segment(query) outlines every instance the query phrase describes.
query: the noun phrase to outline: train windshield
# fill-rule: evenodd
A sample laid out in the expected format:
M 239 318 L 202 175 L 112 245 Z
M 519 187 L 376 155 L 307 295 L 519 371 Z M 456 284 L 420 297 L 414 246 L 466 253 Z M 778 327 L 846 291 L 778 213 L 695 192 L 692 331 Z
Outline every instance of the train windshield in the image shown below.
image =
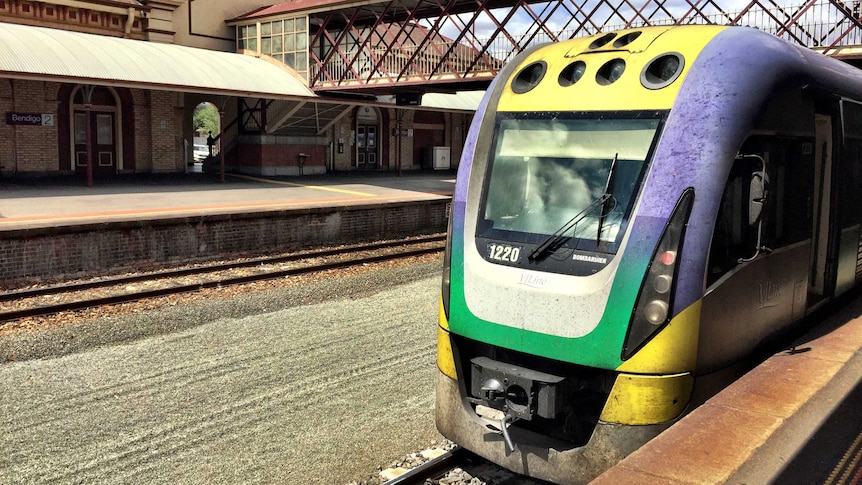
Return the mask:
M 639 114 L 625 118 L 606 115 L 586 117 L 503 115 L 498 120 L 496 138 L 483 198 L 483 221 L 479 224 L 477 236 L 509 241 L 547 245 L 554 238 L 552 246 L 614 253 L 625 228 L 662 120 L 660 113 Z

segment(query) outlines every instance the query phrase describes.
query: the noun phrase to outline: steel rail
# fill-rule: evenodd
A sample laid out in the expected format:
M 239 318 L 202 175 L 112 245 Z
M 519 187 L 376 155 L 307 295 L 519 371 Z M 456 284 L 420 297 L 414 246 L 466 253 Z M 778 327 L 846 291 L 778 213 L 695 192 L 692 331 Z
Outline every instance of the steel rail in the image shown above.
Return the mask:
M 443 250 L 443 243 L 430 247 L 406 250 L 393 253 L 365 256 L 330 262 L 318 263 L 302 267 L 277 270 L 259 274 L 224 278 L 131 293 L 61 303 L 5 312 L 0 312 L 0 322 L 10 321 L 24 318 L 48 315 L 62 312 L 92 308 L 202 290 L 212 288 L 242 284 L 348 267 L 429 254 Z M 316 257 L 325 252 L 329 255 L 343 254 L 350 251 L 357 251 L 357 248 L 346 248 L 339 251 L 326 250 L 317 252 L 312 256 Z M 397 244 L 384 244 L 379 249 L 420 243 L 412 240 L 408 242 L 401 241 Z M 127 282 L 120 277 L 121 284 Z M 161 273 L 157 278 L 165 278 Z M 151 274 L 150 277 L 145 279 L 153 279 Z M 101 286 L 111 286 L 103 284 Z
M 411 469 L 405 473 L 383 483 L 383 485 L 420 485 L 425 484 L 427 479 L 433 479 L 437 478 L 446 472 L 453 469 L 475 455 L 462 447 L 456 446 L 455 448 L 423 464 Z
M 296 261 L 308 258 L 324 257 L 338 255 L 350 251 L 367 251 L 390 248 L 415 244 L 444 241 L 445 235 L 437 234 L 406 240 L 389 241 L 347 246 L 331 249 L 310 250 L 287 255 L 271 257 L 260 257 L 232 263 L 220 263 L 208 264 L 182 269 L 173 269 L 143 273 L 130 276 L 121 276 L 77 283 L 69 283 L 29 289 L 12 291 L 0 293 L 0 302 L 71 292 L 165 278 L 174 278 L 242 268 L 253 267 L 260 265 Z

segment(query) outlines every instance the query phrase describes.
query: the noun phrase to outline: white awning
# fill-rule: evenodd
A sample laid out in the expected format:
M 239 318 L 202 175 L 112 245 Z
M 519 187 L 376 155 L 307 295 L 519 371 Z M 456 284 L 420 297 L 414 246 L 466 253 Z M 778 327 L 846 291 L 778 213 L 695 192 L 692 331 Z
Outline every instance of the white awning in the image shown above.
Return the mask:
M 245 55 L 168 44 L 126 39 L 8 23 L 0 23 L 0 77 L 34 80 L 106 85 L 146 89 L 218 94 L 234 96 L 273 98 L 316 98 L 315 94 L 287 69 L 263 59 Z
M 468 111 L 475 112 L 478 108 L 486 91 L 465 91 L 451 94 L 445 93 L 425 93 L 422 98 L 421 107 L 428 108 L 434 108 L 442 110 Z

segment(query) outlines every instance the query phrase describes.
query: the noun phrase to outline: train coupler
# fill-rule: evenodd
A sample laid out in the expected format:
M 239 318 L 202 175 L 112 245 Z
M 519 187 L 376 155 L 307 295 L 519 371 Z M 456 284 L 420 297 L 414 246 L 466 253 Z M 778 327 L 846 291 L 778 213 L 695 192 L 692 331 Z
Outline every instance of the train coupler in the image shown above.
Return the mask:
M 471 399 L 476 405 L 476 413 L 485 420 L 486 427 L 492 431 L 502 434 L 510 451 L 514 451 L 514 446 L 507 428 L 517 420 L 532 420 L 534 416 L 553 419 L 562 411 L 562 394 L 560 386 L 565 378 L 496 361 L 486 357 L 478 357 L 471 360 Z
M 514 444 L 508 432 L 508 427 L 520 418 L 508 413 L 505 413 L 496 409 L 480 405 L 476 405 L 476 412 L 485 422 L 485 427 L 495 433 L 500 434 L 503 436 L 508 452 L 515 452 Z

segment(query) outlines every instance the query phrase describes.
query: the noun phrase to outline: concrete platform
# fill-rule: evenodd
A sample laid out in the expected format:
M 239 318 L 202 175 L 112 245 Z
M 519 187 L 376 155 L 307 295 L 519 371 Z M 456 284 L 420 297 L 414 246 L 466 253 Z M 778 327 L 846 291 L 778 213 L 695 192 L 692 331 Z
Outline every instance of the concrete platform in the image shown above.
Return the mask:
M 862 401 L 862 297 L 857 290 L 827 318 L 785 351 L 778 352 L 598 478 L 593 483 L 597 485 L 642 484 L 706 484 L 829 483 L 833 485 L 858 483 L 862 473 L 858 440 L 862 438 Z
M 340 175 L 270 178 L 228 175 L 224 183 L 220 183 L 217 175 L 199 173 L 154 175 L 126 175 L 108 179 L 97 179 L 93 187 L 86 187 L 80 177 L 66 177 L 0 180 L 0 232 L 21 229 L 64 226 L 100 222 L 161 219 L 193 215 L 242 213 L 310 208 L 442 199 L 451 197 L 455 181 L 455 172 L 404 172 L 402 176 L 388 173 L 362 172 Z
M 208 174 L 133 175 L 97 180 L 94 187 L 86 187 L 78 177 L 43 179 L 0 180 L 0 280 L 12 287 L 17 284 L 105 274 L 245 256 L 257 256 L 326 245 L 351 244 L 366 241 L 445 232 L 455 177 L 453 172 L 407 172 L 400 176 L 388 173 L 364 173 L 271 179 L 229 175 L 222 184 L 217 176 Z

